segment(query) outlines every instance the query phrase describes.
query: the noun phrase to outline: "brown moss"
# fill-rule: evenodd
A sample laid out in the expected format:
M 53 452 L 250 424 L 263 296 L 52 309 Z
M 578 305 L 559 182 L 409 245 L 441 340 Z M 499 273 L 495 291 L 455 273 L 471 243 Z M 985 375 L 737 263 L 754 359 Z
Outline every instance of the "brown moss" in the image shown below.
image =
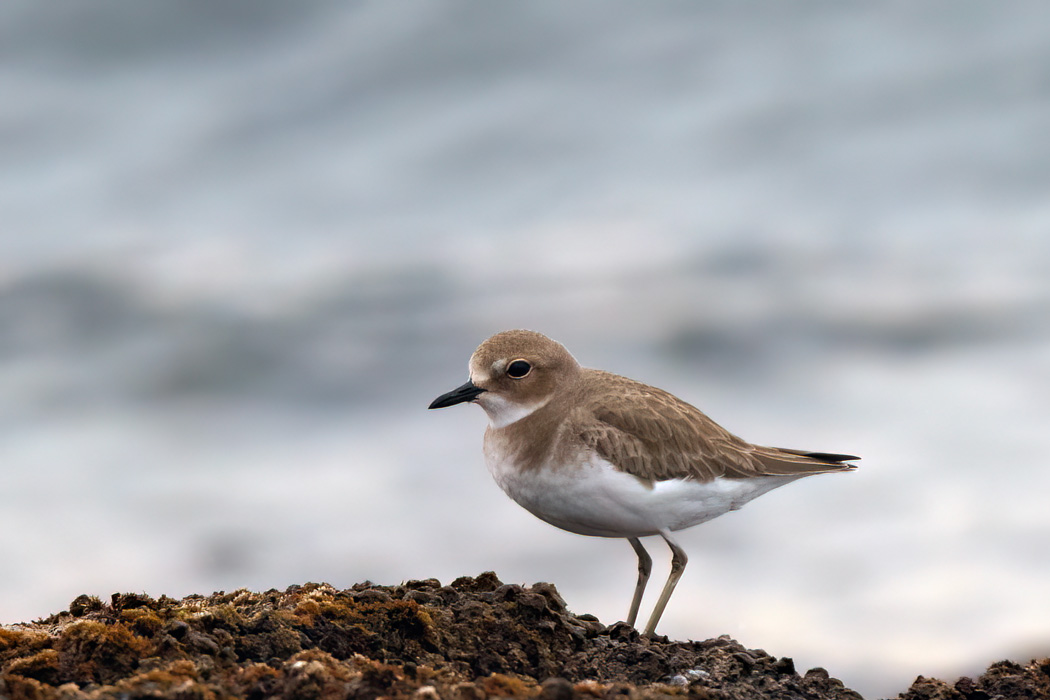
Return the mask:
M 26 635 L 25 633 L 19 630 L 13 630 L 4 628 L 0 628 L 0 654 L 9 650 L 18 648 L 22 643 Z
M 111 597 L 111 602 L 110 606 L 113 611 L 120 611 L 141 608 L 156 608 L 159 603 L 147 595 L 140 593 L 114 593 Z
M 65 627 L 54 644 L 60 656 L 63 682 L 90 683 L 108 683 L 125 676 L 138 665 L 138 661 L 150 648 L 150 642 L 132 633 L 125 625 L 117 624 L 109 625 L 94 621 L 77 621 Z
M 283 615 L 267 607 L 249 616 L 237 613 L 236 618 L 232 618 L 231 632 L 236 632 L 233 637 L 233 646 L 237 659 L 243 661 L 264 661 L 276 658 L 285 658 L 302 650 L 302 636 L 295 626 L 290 625 Z
M 105 694 L 110 697 L 148 698 L 153 697 L 173 697 L 179 700 L 216 700 L 217 694 L 208 685 L 200 683 L 199 675 L 194 664 L 187 660 L 180 660 L 159 668 L 141 672 L 105 688 Z
M 322 609 L 321 604 L 316 600 L 311 599 L 300 602 L 293 611 L 293 614 L 306 624 L 314 624 L 316 617 L 322 613 Z
M 28 630 L 0 628 L 0 663 L 8 659 L 32 654 L 51 645 L 51 637 L 46 632 L 39 630 Z
M 206 627 L 213 628 L 222 626 L 227 627 L 236 627 L 240 625 L 244 622 L 244 616 L 238 611 L 236 607 L 230 604 L 225 600 L 226 596 L 222 596 L 220 604 L 209 606 L 200 614 L 198 618 Z
M 572 615 L 553 586 L 504 584 L 492 573 L 462 578 L 445 587 L 433 578 L 390 587 L 363 583 L 342 591 L 315 582 L 260 594 L 244 590 L 175 600 L 130 593 L 113 595 L 108 603 L 83 595 L 67 611 L 37 623 L 0 629 L 0 697 L 4 700 L 105 700 L 116 697 L 161 700 L 214 700 L 286 698 L 435 698 L 473 700 L 494 697 L 537 698 L 544 700 L 627 697 L 636 700 L 659 698 L 857 700 L 858 696 L 822 670 L 799 675 L 790 661 L 747 649 L 726 636 L 697 643 L 646 639 L 621 622 L 608 628 L 592 617 Z M 904 700 L 976 700 L 997 697 L 1050 698 L 1050 660 L 1026 665 L 999 663 L 979 679 L 961 679 L 953 684 L 922 679 Z
M 361 600 L 350 596 L 326 594 L 311 597 L 298 603 L 293 612 L 300 622 L 310 625 L 316 624 L 319 617 L 326 620 L 360 625 L 368 629 L 389 626 L 415 636 L 423 636 L 433 625 L 433 621 L 423 608 L 415 601 L 398 599 L 371 599 Z
M 488 695 L 497 697 L 520 698 L 530 698 L 539 695 L 540 689 L 535 680 L 527 681 L 502 674 L 493 674 L 481 680 L 481 686 Z
M 369 627 L 387 626 L 401 634 L 421 639 L 433 625 L 432 620 L 416 601 L 394 600 L 389 602 L 379 601 L 360 604 L 353 610 L 357 619 L 351 618 L 351 620 Z
M 607 690 L 609 686 L 593 680 L 588 679 L 575 684 L 573 691 L 582 696 L 598 698 L 605 698 Z
M 30 656 L 16 659 L 5 665 L 4 672 L 21 676 L 27 678 L 32 678 L 48 684 L 58 684 L 61 678 L 59 653 L 53 649 L 46 649 Z
M 237 671 L 232 678 L 231 687 L 233 691 L 238 697 L 253 698 L 266 698 L 274 696 L 282 678 L 282 674 L 276 669 L 266 664 L 260 663 L 251 663 Z
M 0 678 L 0 696 L 5 700 L 54 700 L 58 694 L 55 689 L 36 680 L 24 678 L 20 676 L 3 674 Z
M 341 699 L 346 697 L 352 682 L 360 679 L 361 675 L 324 652 L 316 650 L 309 650 L 295 655 L 284 664 L 284 679 L 282 691 L 283 697 L 298 698 Z
M 455 684 L 451 688 L 451 697 L 455 700 L 485 700 L 488 696 L 481 686 L 473 682 L 468 681 Z
M 163 627 L 164 623 L 160 616 L 153 610 L 146 608 L 134 608 L 136 609 L 125 610 L 120 613 L 120 617 L 121 621 L 125 622 L 134 633 L 141 636 L 151 637 L 157 634 Z
M 97 596 L 80 595 L 71 602 L 69 608 L 69 613 L 75 617 L 79 617 L 91 612 L 97 612 L 103 608 L 103 603 Z

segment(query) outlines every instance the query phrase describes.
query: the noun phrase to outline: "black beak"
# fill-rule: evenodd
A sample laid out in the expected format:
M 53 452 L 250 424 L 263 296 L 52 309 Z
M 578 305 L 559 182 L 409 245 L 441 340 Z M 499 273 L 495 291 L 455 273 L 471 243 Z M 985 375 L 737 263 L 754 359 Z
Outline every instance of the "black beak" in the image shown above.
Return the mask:
M 466 383 L 457 388 L 438 397 L 429 405 L 429 409 L 443 408 L 464 402 L 472 401 L 481 393 L 486 390 L 475 386 L 471 381 L 467 381 Z

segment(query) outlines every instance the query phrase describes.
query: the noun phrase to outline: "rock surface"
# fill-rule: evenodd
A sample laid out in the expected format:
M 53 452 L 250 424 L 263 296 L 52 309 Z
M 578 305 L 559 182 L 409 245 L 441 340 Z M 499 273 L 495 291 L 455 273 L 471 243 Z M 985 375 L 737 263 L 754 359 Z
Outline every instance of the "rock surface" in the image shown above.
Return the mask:
M 68 610 L 36 623 L 0 627 L 0 699 L 164 698 L 190 700 L 237 698 L 394 698 L 478 700 L 501 697 L 567 700 L 574 698 L 750 698 L 855 700 L 860 697 L 820 668 L 798 674 L 791 660 L 748 649 L 725 636 L 697 643 L 645 639 L 623 623 L 606 627 L 590 615 L 573 616 L 553 586 L 541 582 L 531 587 L 503 584 L 491 573 L 462 578 L 444 586 L 432 579 L 391 586 L 360 584 L 343 592 L 321 583 L 259 593 L 240 591 L 175 600 L 134 594 L 114 595 L 108 604 L 88 595 L 75 599 Z M 1049 660 L 1023 667 L 1003 662 L 975 681 L 964 678 L 953 685 L 920 677 L 904 696 L 905 700 L 975 700 L 996 697 L 1050 698 Z

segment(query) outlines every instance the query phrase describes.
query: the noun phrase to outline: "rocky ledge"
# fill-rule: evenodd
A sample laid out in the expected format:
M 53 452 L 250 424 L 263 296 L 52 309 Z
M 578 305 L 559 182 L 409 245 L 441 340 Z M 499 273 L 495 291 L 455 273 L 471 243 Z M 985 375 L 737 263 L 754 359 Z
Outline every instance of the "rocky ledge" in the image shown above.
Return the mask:
M 242 591 L 176 599 L 116 593 L 107 604 L 90 595 L 76 598 L 68 610 L 35 623 L 0 627 L 0 698 L 42 700 L 99 698 L 205 700 L 232 698 L 393 698 L 481 700 L 491 698 L 695 698 L 858 699 L 859 695 L 818 667 L 799 675 L 791 659 L 747 649 L 726 636 L 697 643 L 643 638 L 622 622 L 607 628 L 591 615 L 574 616 L 551 584 L 540 583 L 530 587 L 502 584 L 493 573 L 463 577 L 444 587 L 434 578 L 391 587 L 363 583 L 343 592 L 325 584 L 309 584 L 261 593 Z M 962 679 L 952 684 L 919 677 L 903 700 L 980 700 L 995 698 L 1050 698 L 1050 659 L 1022 666 L 1002 661 L 977 680 Z

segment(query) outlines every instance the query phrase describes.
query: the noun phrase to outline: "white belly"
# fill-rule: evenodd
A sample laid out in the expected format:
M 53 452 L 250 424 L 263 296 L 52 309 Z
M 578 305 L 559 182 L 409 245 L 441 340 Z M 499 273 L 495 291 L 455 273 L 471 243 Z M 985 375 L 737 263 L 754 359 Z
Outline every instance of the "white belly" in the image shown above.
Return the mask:
M 704 483 L 689 479 L 675 479 L 653 483 L 651 488 L 635 477 L 615 469 L 610 463 L 596 456 L 580 465 L 548 465 L 524 472 L 495 454 L 486 454 L 487 464 L 494 478 L 507 495 L 539 518 L 562 529 L 585 535 L 612 537 L 629 537 L 653 535 L 663 530 L 675 531 L 701 523 L 738 508 L 754 498 L 799 477 L 770 476 L 747 479 L 720 478 Z

